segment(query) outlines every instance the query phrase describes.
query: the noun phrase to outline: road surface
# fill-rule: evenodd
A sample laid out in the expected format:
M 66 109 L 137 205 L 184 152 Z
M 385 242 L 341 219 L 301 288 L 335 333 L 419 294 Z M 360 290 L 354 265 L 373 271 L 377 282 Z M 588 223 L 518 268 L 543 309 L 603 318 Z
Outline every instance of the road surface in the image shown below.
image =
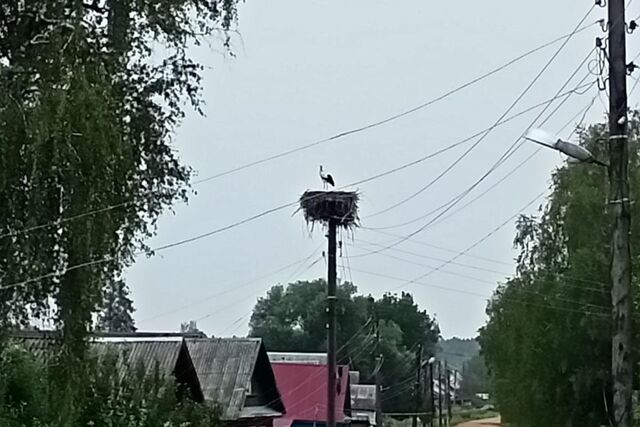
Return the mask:
M 495 418 L 479 420 L 478 420 L 467 422 L 460 424 L 457 425 L 457 427 L 491 427 L 500 426 L 500 417 Z

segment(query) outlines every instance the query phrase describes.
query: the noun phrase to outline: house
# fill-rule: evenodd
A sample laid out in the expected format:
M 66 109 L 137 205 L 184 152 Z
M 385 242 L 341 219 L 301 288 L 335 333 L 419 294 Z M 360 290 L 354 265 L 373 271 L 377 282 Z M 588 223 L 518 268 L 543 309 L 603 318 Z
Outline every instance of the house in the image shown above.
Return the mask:
M 285 408 L 265 347 L 260 339 L 246 338 L 186 338 L 185 342 L 202 388 L 205 402 L 220 405 L 222 422 L 228 426 L 237 426 L 248 427 L 259 426 L 270 427 L 274 425 L 274 420 L 285 415 Z
M 157 369 L 160 374 L 167 376 L 172 375 L 178 383 L 186 387 L 196 402 L 215 405 L 220 409 L 223 425 L 233 427 L 272 427 L 274 419 L 286 413 L 265 348 L 260 339 L 222 338 L 206 338 L 202 334 L 180 333 L 129 333 L 125 334 L 96 334 L 90 341 L 90 347 L 101 360 L 112 354 L 117 356 L 116 369 L 121 377 L 130 376 L 142 366 L 149 374 Z M 40 357 L 46 357 L 53 352 L 47 351 L 56 345 L 61 335 L 57 332 L 29 332 L 14 335 L 14 341 Z
M 350 388 L 351 408 L 351 426 L 371 426 L 376 425 L 376 402 L 377 394 L 375 385 L 363 384 L 352 384 Z
M 295 363 L 288 361 L 272 363 L 277 382 L 284 404 L 287 409 L 286 415 L 274 421 L 274 427 L 322 427 L 327 425 L 327 364 Z M 336 425 L 344 425 L 349 423 L 351 411 L 349 393 L 350 393 L 349 370 L 348 366 L 338 366 L 337 371 L 338 377 L 336 395 Z
M 203 402 L 204 398 L 197 375 L 185 342 L 182 337 L 160 336 L 145 336 L 137 337 L 130 334 L 126 337 L 108 336 L 110 337 L 94 336 L 89 342 L 89 349 L 97 357 L 99 362 L 111 356 L 115 357 L 115 368 L 120 378 L 131 378 L 141 367 L 148 376 L 156 371 L 165 378 L 173 377 L 183 390 L 187 389 L 192 399 L 197 402 Z M 52 354 L 49 350 L 55 347 L 61 335 L 56 332 L 43 332 L 30 331 L 15 333 L 12 340 L 39 358 L 46 358 Z

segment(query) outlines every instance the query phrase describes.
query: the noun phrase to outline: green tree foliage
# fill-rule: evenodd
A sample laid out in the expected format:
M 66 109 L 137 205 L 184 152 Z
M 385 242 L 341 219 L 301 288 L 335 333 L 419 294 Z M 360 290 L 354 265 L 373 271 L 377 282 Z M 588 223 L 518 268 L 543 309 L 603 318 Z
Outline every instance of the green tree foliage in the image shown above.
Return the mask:
M 337 290 L 338 360 L 342 363 L 350 363 L 352 367 L 360 371 L 364 380 L 372 380 L 376 355 L 383 354 L 384 362 L 381 370 L 384 385 L 389 387 L 384 403 L 385 408 L 396 410 L 408 410 L 413 406 L 405 396 L 411 392 L 407 387 L 411 378 L 415 378 L 415 352 L 421 343 L 425 354 L 434 354 L 439 336 L 438 324 L 424 310 L 420 310 L 410 294 L 404 292 L 400 295 L 388 294 L 377 300 L 370 296 L 357 295 L 357 287 L 350 283 L 342 283 Z M 299 352 L 326 352 L 326 281 L 321 280 L 297 282 L 285 286 L 277 285 L 272 287 L 263 298 L 257 301 L 250 322 L 250 335 L 262 338 L 270 351 Z M 379 341 L 376 346 L 376 323 Z
M 135 322 L 133 318 L 134 307 L 133 302 L 130 297 L 128 288 L 123 280 L 118 280 L 105 290 L 105 295 L 103 304 L 104 308 L 100 315 L 98 322 L 98 329 L 103 331 L 112 332 L 121 332 L 128 333 L 136 331 Z
M 99 362 L 92 356 L 83 369 L 83 380 L 80 390 L 72 396 L 57 392 L 51 377 L 53 373 L 44 362 L 17 346 L 7 346 L 0 356 L 0 424 L 4 427 L 45 427 L 80 426 L 111 427 L 115 426 L 148 427 L 212 427 L 220 425 L 218 411 L 201 404 L 195 403 L 187 397 L 182 397 L 179 389 L 173 380 L 162 378 L 157 369 L 146 375 L 144 366 L 139 366 L 130 378 L 121 378 L 118 372 L 118 358 L 110 354 Z M 58 410 L 60 405 L 67 406 L 62 400 L 74 399 L 72 412 L 63 414 Z
M 499 287 L 487 308 L 488 322 L 480 334 L 481 347 L 492 375 L 495 397 L 505 419 L 520 426 L 561 425 L 599 426 L 608 423 L 607 407 L 610 403 L 610 355 L 611 335 L 609 281 L 610 239 L 610 218 L 607 206 L 607 174 L 605 169 L 592 165 L 569 163 L 556 170 L 553 176 L 552 193 L 538 217 L 523 217 L 518 221 L 515 244 L 519 251 L 517 275 Z M 639 125 L 637 112 L 630 117 L 630 176 L 633 200 L 638 200 L 640 181 L 637 138 Z M 600 123 L 581 132 L 580 142 L 601 158 L 606 158 L 606 127 Z M 632 237 L 633 258 L 638 259 L 640 233 L 633 232 Z M 639 217 L 640 204 L 632 204 L 632 217 Z M 637 286 L 637 276 L 633 276 L 633 287 Z
M 103 306 L 104 290 L 113 286 L 139 250 L 145 250 L 144 240 L 154 233 L 157 219 L 168 205 L 185 198 L 191 170 L 180 163 L 172 145 L 172 135 L 185 113 L 185 102 L 201 111 L 200 84 L 202 67 L 188 56 L 188 47 L 215 33 L 228 30 L 236 18 L 235 0 L 3 0 L 0 4 L 0 194 L 0 286 L 0 327 L 17 324 L 25 326 L 30 319 L 54 317 L 63 331 L 68 354 L 80 361 L 85 348 L 83 340 L 96 312 Z

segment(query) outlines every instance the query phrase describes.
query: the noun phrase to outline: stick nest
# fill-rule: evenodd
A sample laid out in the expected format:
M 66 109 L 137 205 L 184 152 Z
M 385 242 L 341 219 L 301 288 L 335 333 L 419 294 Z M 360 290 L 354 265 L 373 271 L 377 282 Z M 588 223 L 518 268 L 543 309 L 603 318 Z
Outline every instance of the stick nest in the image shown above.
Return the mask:
M 304 213 L 305 221 L 313 223 L 320 222 L 326 225 L 333 219 L 339 227 L 352 228 L 358 226 L 359 219 L 358 214 L 358 206 L 359 196 L 357 192 L 334 191 L 311 191 L 307 190 L 300 198 L 300 206 Z

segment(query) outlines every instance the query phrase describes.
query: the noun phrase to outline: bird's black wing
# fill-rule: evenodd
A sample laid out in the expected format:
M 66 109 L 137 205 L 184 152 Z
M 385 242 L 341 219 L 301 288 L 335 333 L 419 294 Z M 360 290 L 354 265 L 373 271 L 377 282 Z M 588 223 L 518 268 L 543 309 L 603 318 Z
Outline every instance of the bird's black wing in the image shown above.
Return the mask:
M 331 186 L 335 186 L 335 183 L 333 178 L 332 175 L 328 174 L 326 177 L 326 182 L 330 184 Z

